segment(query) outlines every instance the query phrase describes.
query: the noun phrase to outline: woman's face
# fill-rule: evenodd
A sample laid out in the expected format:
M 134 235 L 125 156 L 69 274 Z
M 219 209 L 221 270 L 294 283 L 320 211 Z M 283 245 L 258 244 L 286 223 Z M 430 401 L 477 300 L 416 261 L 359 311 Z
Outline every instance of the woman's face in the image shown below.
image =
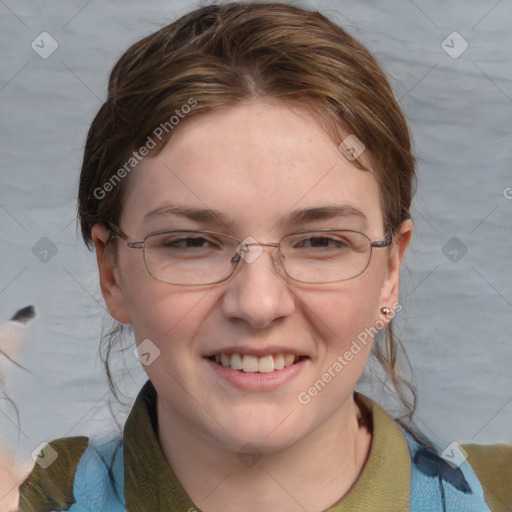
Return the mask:
M 242 260 L 233 275 L 223 283 L 206 286 L 174 286 L 153 279 L 146 270 L 141 250 L 132 250 L 119 242 L 115 268 L 112 272 L 101 248 L 105 234 L 97 227 L 92 230 L 99 253 L 103 292 L 111 314 L 119 321 L 132 324 L 137 344 L 149 339 L 150 364 L 143 366 L 157 391 L 161 407 L 184 425 L 235 451 L 248 442 L 267 452 L 291 445 L 345 412 L 369 355 L 371 344 L 361 342 L 362 334 L 383 317 L 379 309 L 397 303 L 398 269 L 410 232 L 401 246 L 374 250 L 367 271 L 352 280 L 327 284 L 306 284 L 290 280 L 274 262 L 275 249 L 267 247 L 254 261 Z M 260 242 L 276 242 L 289 233 L 304 229 L 332 228 L 362 231 L 373 241 L 384 240 L 383 221 L 377 182 L 371 172 L 359 170 L 348 160 L 304 108 L 251 102 L 191 118 L 178 127 L 170 142 L 158 156 L 145 158 L 131 177 L 119 226 L 135 242 L 151 232 L 168 229 L 207 229 L 231 234 L 240 240 L 250 237 Z M 268 373 L 249 373 L 223 368 L 207 356 L 234 353 L 249 355 L 289 354 L 307 357 L 289 368 Z M 341 214 L 293 224 L 288 221 L 291 214 L 300 210 L 328 206 L 345 207 Z M 165 211 L 175 207 L 218 210 L 226 219 L 224 224 L 214 220 L 194 220 Z M 317 381 L 317 392 L 308 392 Z

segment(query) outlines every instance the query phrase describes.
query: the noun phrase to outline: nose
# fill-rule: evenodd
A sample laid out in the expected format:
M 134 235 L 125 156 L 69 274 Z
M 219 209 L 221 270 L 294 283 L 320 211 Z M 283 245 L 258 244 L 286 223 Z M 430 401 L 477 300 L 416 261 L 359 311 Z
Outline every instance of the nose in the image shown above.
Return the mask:
M 222 298 L 222 309 L 225 316 L 230 319 L 243 319 L 255 328 L 262 328 L 266 327 L 276 320 L 291 315 L 295 309 L 295 301 L 286 278 L 280 268 L 280 263 L 275 244 L 251 244 L 244 245 L 238 265 L 234 273 L 226 283 L 227 288 Z

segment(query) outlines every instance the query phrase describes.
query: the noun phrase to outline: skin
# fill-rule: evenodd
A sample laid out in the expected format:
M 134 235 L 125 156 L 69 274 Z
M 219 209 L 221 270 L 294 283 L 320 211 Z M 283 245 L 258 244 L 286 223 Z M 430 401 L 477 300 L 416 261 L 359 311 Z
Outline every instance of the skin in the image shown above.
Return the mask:
M 19 493 L 18 488 L 19 484 L 26 478 L 33 466 L 33 462 L 28 463 L 24 462 L 20 464 L 20 462 L 16 460 L 15 455 L 9 447 L 0 445 L 0 511 L 10 512 L 18 510 Z M 4 384 L 3 362 L 10 360 L 23 347 L 25 325 L 16 322 L 6 322 L 0 326 L 0 396 L 2 396 Z
M 32 468 L 32 464 L 25 464 L 21 466 L 15 462 L 14 455 L 0 448 L 0 510 L 7 512 L 16 512 L 18 509 L 19 494 L 18 487 L 30 472 Z
M 268 248 L 252 263 L 242 262 L 230 279 L 217 285 L 193 287 L 172 286 L 153 279 L 145 269 L 141 251 L 129 249 L 119 240 L 115 262 L 104 253 L 108 233 L 100 224 L 93 227 L 102 291 L 110 314 L 121 323 L 132 323 L 137 344 L 148 338 L 162 351 L 151 365 L 143 367 L 157 390 L 158 437 L 164 454 L 190 497 L 204 511 L 323 511 L 337 501 L 351 488 L 364 466 L 371 444 L 371 433 L 358 425 L 359 410 L 352 396 L 371 350 L 369 342 L 307 406 L 298 403 L 297 394 L 308 389 L 348 348 L 357 335 L 383 317 L 379 309 L 398 303 L 399 269 L 413 230 L 410 220 L 401 226 L 402 240 L 388 248 L 374 250 L 368 270 L 353 280 L 321 285 L 304 284 L 287 279 L 274 264 L 272 248 Z M 284 234 L 300 229 L 345 228 L 361 230 L 375 241 L 384 238 L 378 186 L 373 173 L 356 168 L 314 120 L 305 107 L 252 101 L 185 120 L 159 155 L 145 158 L 132 176 L 119 225 L 132 241 L 139 241 L 148 233 L 159 229 L 204 228 L 229 233 L 241 240 L 250 236 L 261 242 L 278 241 Z M 228 346 L 264 348 L 273 344 L 285 345 L 291 353 L 305 354 L 310 358 L 300 374 L 273 391 L 248 392 L 233 386 L 216 375 L 202 356 Z M 295 226 L 280 226 L 276 222 L 292 210 L 328 204 L 347 204 L 366 214 L 367 225 L 354 215 Z M 171 203 L 220 210 L 234 220 L 228 225 L 215 226 L 161 214 L 142 221 L 147 213 Z M 247 467 L 235 456 L 246 443 L 253 443 L 263 455 L 254 467 Z

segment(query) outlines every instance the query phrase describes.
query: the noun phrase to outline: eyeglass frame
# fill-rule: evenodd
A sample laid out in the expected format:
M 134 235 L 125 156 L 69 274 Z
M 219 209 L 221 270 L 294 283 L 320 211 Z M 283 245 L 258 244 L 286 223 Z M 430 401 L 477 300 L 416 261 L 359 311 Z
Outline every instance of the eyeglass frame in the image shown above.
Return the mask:
M 202 229 L 197 230 L 191 229 L 161 230 L 147 234 L 141 241 L 135 242 L 130 242 L 125 232 L 119 227 L 110 222 L 104 224 L 111 232 L 107 242 L 116 238 L 123 240 L 128 248 L 143 250 L 143 258 L 146 269 L 149 275 L 154 279 L 163 283 L 175 286 L 208 286 L 221 283 L 230 278 L 238 267 L 240 260 L 243 259 L 241 255 L 242 251 L 236 252 L 230 262 L 234 264 L 230 273 L 222 279 L 211 283 L 199 284 L 170 283 L 154 276 L 149 269 L 147 263 L 145 255 L 146 245 L 146 241 L 149 237 L 169 233 L 189 232 L 219 235 L 229 238 L 237 242 L 239 247 L 242 243 L 244 248 L 252 245 L 273 247 L 278 249 L 279 259 L 285 273 L 287 277 L 295 281 L 307 284 L 327 284 L 341 282 L 350 280 L 360 276 L 365 272 L 370 264 L 373 248 L 382 248 L 389 247 L 393 242 L 392 230 L 388 229 L 384 240 L 376 241 L 372 241 L 368 235 L 356 230 L 332 228 L 324 228 L 309 230 L 301 230 L 286 234 L 277 242 L 265 242 L 244 243 L 235 237 L 224 233 Z M 370 243 L 370 252 L 366 266 L 357 274 L 353 276 L 335 281 L 321 282 L 314 282 L 304 281 L 295 278 L 289 275 L 283 263 L 280 244 L 287 237 L 299 234 L 321 232 L 335 232 L 339 231 L 357 233 L 365 237 Z

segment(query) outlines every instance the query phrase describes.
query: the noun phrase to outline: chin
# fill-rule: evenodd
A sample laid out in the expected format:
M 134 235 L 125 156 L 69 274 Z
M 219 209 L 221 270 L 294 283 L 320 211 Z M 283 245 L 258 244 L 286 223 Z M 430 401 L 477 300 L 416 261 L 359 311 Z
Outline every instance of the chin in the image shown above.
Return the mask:
M 302 423 L 301 431 L 298 431 L 297 423 L 284 420 L 288 413 L 283 414 L 282 409 L 276 414 L 268 415 L 258 418 L 251 418 L 247 415 L 243 415 L 227 417 L 221 421 L 222 424 L 229 425 L 228 429 L 229 434 L 222 430 L 216 434 L 221 436 L 222 442 L 229 449 L 237 453 L 246 448 L 254 447 L 263 454 L 272 453 L 282 450 L 294 444 L 308 433 L 303 431 L 304 423 Z

